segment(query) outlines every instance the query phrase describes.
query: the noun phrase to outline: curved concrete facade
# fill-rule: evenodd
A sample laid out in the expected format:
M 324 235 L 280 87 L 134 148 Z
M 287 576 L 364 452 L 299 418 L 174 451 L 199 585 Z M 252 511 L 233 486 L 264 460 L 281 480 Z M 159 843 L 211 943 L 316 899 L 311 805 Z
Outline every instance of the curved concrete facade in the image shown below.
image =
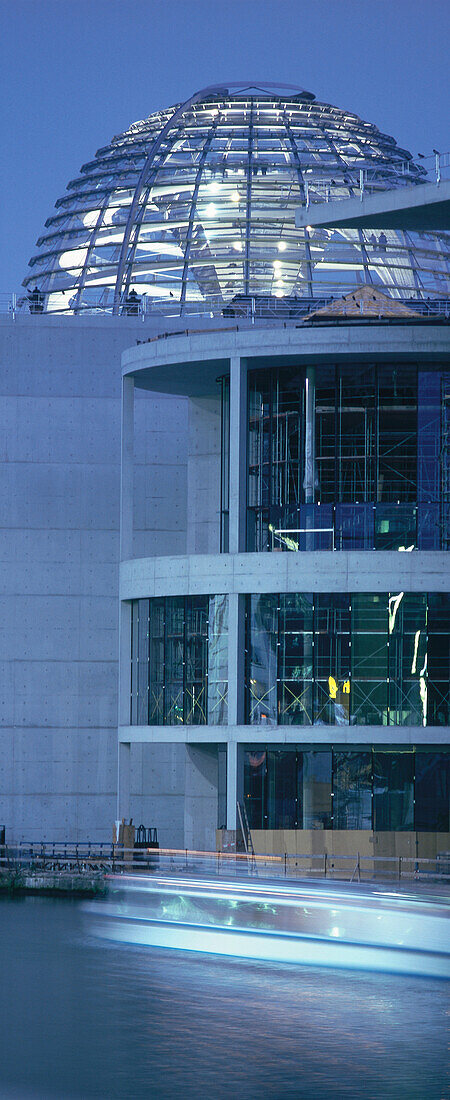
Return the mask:
M 344 727 L 279 725 L 262 726 L 245 724 L 244 699 L 245 656 L 244 605 L 246 595 L 259 593 L 332 592 L 447 592 L 449 588 L 447 551 L 300 551 L 296 553 L 250 553 L 246 551 L 247 466 L 247 373 L 254 369 L 303 364 L 318 371 L 329 362 L 351 364 L 395 362 L 428 365 L 449 362 L 448 328 L 438 323 L 371 322 L 315 325 L 287 323 L 215 327 L 208 332 L 190 332 L 161 336 L 123 353 L 123 402 L 120 595 L 121 603 L 121 644 L 119 726 L 119 816 L 127 816 L 134 809 L 130 783 L 131 746 L 150 745 L 156 762 L 159 745 L 178 744 L 197 755 L 190 758 L 191 792 L 186 787 L 185 845 L 214 847 L 219 779 L 213 749 L 227 749 L 227 830 L 236 833 L 236 804 L 242 797 L 242 749 L 245 744 L 328 744 L 334 740 L 341 745 L 445 745 L 448 741 L 449 727 L 348 725 Z M 156 726 L 130 725 L 130 617 L 132 601 L 157 597 L 229 595 L 228 688 L 228 725 Z M 134 400 L 139 405 L 141 390 L 187 397 L 189 406 L 186 543 L 187 554 L 133 558 L 133 510 L 136 506 L 133 454 Z M 220 398 L 217 379 L 230 375 L 229 553 L 220 553 Z

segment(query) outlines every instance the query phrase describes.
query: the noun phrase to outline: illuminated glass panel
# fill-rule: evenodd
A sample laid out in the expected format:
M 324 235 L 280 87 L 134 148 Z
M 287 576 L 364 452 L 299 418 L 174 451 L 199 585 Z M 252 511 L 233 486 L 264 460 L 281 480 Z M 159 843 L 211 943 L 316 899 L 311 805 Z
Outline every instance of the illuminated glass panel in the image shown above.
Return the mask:
M 394 593 L 306 593 L 254 595 L 247 597 L 246 634 L 246 676 L 247 720 L 250 724 L 273 723 L 304 726 L 374 725 L 413 726 L 448 725 L 450 716 L 450 594 Z
M 393 725 L 425 725 L 427 716 L 426 694 L 427 652 L 427 598 L 425 594 L 401 593 L 389 597 L 389 722 Z

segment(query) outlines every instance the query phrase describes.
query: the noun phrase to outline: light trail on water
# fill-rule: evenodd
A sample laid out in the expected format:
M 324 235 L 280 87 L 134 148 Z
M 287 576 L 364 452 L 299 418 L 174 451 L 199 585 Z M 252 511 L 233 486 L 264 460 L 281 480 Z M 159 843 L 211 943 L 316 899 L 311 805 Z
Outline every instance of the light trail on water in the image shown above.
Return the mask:
M 445 898 L 379 890 L 344 888 L 335 884 L 283 884 L 267 882 L 227 881 L 184 876 L 111 876 L 110 894 L 106 902 L 92 903 L 86 907 L 94 923 L 94 932 L 103 938 L 153 947 L 287 963 L 393 972 L 444 978 L 450 978 L 449 900 Z

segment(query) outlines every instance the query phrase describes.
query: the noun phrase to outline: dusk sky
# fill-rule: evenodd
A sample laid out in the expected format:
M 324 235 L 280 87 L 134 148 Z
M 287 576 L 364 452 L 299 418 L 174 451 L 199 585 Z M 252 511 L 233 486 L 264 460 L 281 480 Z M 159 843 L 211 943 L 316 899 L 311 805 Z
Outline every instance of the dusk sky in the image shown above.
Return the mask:
M 450 149 L 448 120 L 449 86 L 448 46 L 450 8 L 446 0 L 248 0 L 37 0 L 0 0 L 1 78 L 2 120 L 4 129 L 1 186 L 1 234 L 3 253 L 0 287 L 1 297 L 19 289 L 44 223 L 67 184 L 110 138 L 155 110 L 183 100 L 209 84 L 247 79 L 295 84 L 315 93 L 317 98 L 351 110 L 391 135 L 414 154 Z

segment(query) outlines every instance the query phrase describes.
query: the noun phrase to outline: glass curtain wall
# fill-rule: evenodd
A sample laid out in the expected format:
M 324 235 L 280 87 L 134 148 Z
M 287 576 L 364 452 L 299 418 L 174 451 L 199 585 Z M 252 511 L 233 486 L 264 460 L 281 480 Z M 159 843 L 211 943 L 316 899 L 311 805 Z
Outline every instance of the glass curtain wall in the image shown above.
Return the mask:
M 227 721 L 228 597 L 222 596 L 183 596 L 136 600 L 132 602 L 130 722 L 134 725 L 223 724 Z
M 394 725 L 405 726 L 448 725 L 450 720 L 450 594 L 380 593 L 308 593 L 251 595 L 247 597 L 246 628 L 246 670 L 247 722 L 251 724 L 314 725 Z
M 447 374 L 439 370 L 418 369 L 415 364 L 376 365 L 358 364 L 336 366 L 332 364 L 311 368 L 289 367 L 251 371 L 248 384 L 248 500 L 247 550 L 263 551 L 337 549 L 437 549 L 446 544 L 450 500 L 447 407 L 445 400 Z M 312 397 L 313 420 L 308 438 L 312 441 L 312 459 L 308 451 L 306 380 Z M 223 450 L 223 465 L 229 458 Z
M 331 746 L 321 749 L 296 745 L 286 748 L 266 746 L 246 749 L 244 757 L 244 796 L 250 827 L 254 829 L 311 829 L 449 832 L 450 752 L 368 747 L 351 749 Z

